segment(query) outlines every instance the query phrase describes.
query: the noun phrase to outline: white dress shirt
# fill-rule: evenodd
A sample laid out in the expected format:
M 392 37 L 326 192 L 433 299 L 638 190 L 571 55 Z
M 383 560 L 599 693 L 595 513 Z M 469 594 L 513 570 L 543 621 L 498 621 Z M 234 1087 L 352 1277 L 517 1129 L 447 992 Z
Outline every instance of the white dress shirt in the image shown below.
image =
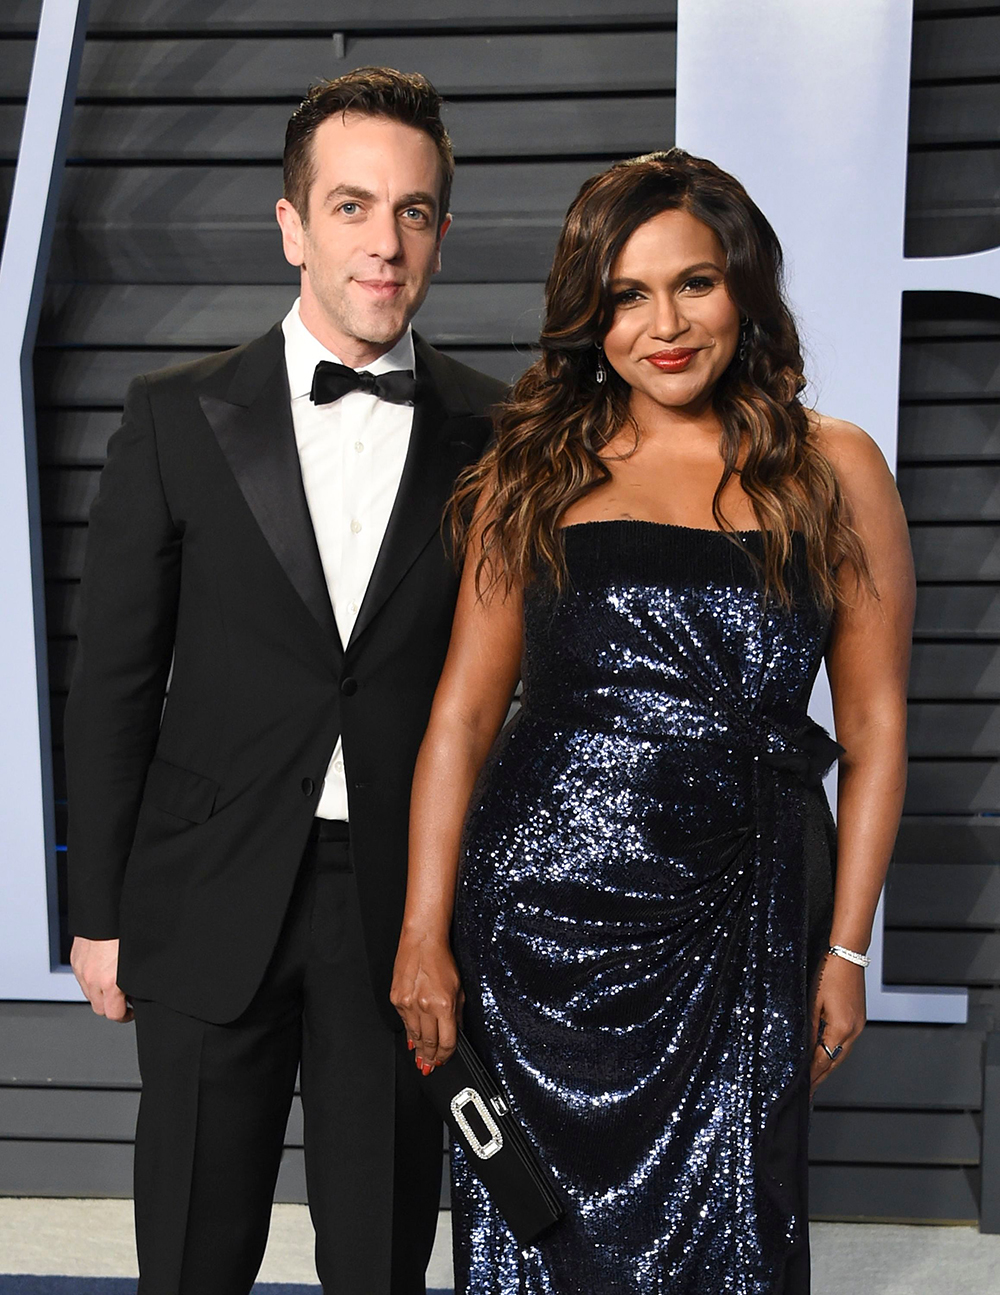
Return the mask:
M 331 404 L 315 405 L 310 398 L 315 367 L 322 360 L 343 364 L 310 333 L 300 318 L 298 298 L 282 322 L 293 425 L 306 497 L 339 634 L 346 648 L 372 573 L 398 489 L 412 426 L 413 407 L 389 403 L 364 392 L 351 392 Z M 315 814 L 320 818 L 348 820 L 348 801 L 342 740 L 338 739 Z M 376 375 L 399 369 L 415 370 L 412 334 L 409 329 L 389 352 L 361 368 Z

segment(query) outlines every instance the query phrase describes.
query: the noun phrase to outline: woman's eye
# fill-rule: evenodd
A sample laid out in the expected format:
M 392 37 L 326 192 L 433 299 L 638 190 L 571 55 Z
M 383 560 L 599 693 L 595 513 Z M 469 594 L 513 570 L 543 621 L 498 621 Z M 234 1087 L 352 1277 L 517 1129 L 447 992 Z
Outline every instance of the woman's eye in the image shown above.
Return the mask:
M 693 277 L 685 282 L 684 287 L 693 291 L 706 291 L 711 289 L 714 285 L 714 281 L 704 277 Z
M 621 292 L 616 295 L 615 300 L 615 305 L 629 305 L 641 299 L 642 293 L 636 289 L 629 289 Z

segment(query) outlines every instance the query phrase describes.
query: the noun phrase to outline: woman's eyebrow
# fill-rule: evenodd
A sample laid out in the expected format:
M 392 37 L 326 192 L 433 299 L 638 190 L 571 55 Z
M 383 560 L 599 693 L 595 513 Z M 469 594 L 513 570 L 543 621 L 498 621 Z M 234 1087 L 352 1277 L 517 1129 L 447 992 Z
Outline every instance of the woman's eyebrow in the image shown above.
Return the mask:
M 703 261 L 684 268 L 675 275 L 674 279 L 683 279 L 705 269 L 713 270 L 721 274 L 724 273 L 722 267 L 711 261 Z M 628 286 L 644 287 L 648 286 L 643 280 L 633 277 L 619 276 L 611 281 L 609 286 L 613 288 Z
M 683 278 L 703 270 L 709 269 L 717 271 L 719 273 L 724 273 L 723 268 L 719 266 L 713 261 L 702 261 L 686 268 L 679 273 L 678 278 Z

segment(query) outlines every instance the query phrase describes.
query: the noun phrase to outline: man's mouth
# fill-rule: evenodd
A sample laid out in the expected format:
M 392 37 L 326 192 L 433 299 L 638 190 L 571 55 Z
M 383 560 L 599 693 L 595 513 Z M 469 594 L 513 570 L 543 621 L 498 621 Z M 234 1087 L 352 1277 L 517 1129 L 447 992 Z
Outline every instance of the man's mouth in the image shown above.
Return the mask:
M 391 300 L 401 293 L 404 286 L 402 282 L 389 279 L 355 279 L 356 283 L 373 297 L 379 300 Z

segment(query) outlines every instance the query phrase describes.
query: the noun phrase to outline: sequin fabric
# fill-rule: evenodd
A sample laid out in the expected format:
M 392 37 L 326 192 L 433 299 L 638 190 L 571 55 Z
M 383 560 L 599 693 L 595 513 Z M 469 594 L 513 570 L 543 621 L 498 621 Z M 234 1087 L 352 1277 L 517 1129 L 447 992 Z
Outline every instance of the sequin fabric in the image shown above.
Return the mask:
M 570 587 L 559 599 L 540 581 L 525 594 L 524 704 L 497 741 L 475 791 L 465 828 L 453 939 L 467 997 L 465 1028 L 498 1076 L 567 1203 L 567 1217 L 535 1246 L 520 1250 L 457 1148 L 452 1163 L 457 1295 L 792 1295 L 784 1276 L 787 1255 L 802 1244 L 804 1204 L 797 1182 L 796 1151 L 779 1150 L 773 1131 L 803 1092 L 810 924 L 829 920 L 810 898 L 804 855 L 805 822 L 828 813 L 821 793 L 797 768 L 809 696 L 828 633 L 828 619 L 809 596 L 800 544 L 789 572 L 797 596 L 790 610 L 762 596 L 758 565 L 721 533 L 626 521 L 580 524 L 565 531 Z M 760 553 L 760 536 L 744 532 L 740 544 Z

